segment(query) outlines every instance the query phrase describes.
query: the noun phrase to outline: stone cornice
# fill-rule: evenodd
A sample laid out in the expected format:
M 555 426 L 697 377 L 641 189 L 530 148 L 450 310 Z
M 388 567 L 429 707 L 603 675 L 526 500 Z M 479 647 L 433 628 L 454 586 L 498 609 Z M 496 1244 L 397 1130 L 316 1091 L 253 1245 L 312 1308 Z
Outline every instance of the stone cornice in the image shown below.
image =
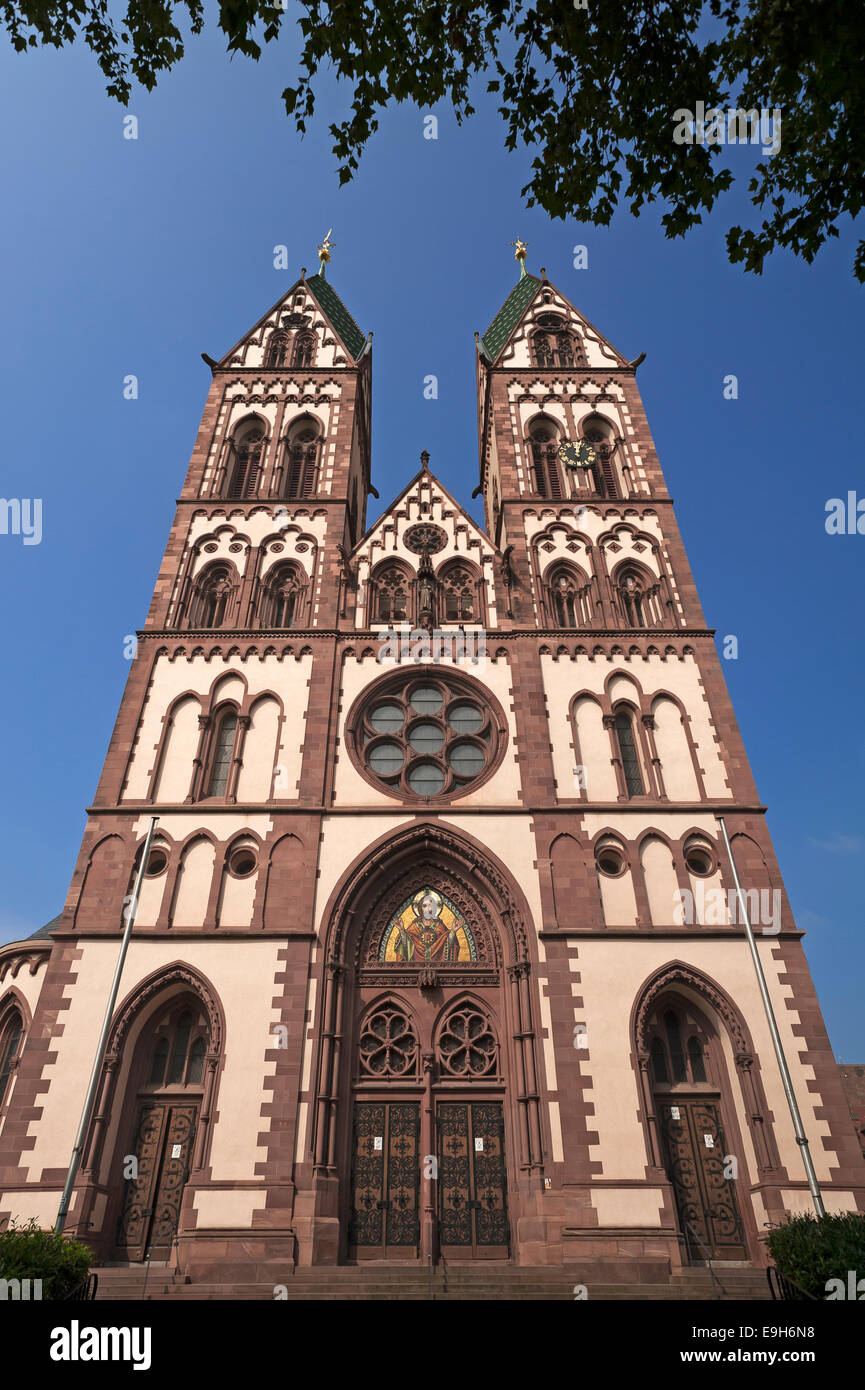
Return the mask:
M 182 643 L 192 639 L 209 641 L 213 644 L 230 643 L 238 639 L 277 639 L 289 642 L 314 638 L 340 638 L 348 642 L 373 642 L 386 640 L 383 631 L 325 628 L 283 629 L 200 629 L 153 628 L 137 630 L 138 638 L 160 638 Z M 546 641 L 572 642 L 577 643 L 594 638 L 617 639 L 671 640 L 675 638 L 713 638 L 718 630 L 707 628 L 631 628 L 562 629 L 532 627 L 507 629 L 464 629 L 468 635 L 484 631 L 488 648 L 493 642 L 530 638 Z M 438 630 L 445 634 L 452 633 L 456 636 L 463 628 L 447 625 Z M 417 629 L 411 628 L 405 635 L 409 639 Z M 420 662 L 425 665 L 436 662 Z
M 766 814 L 767 807 L 756 803 L 735 803 L 730 800 L 679 802 L 629 798 L 621 801 L 592 802 L 574 799 L 522 804 L 518 806 L 482 805 L 461 806 L 457 803 L 417 811 L 413 805 L 403 806 L 403 813 L 410 815 L 414 809 L 419 819 L 425 821 L 440 816 L 450 820 L 457 816 L 502 816 L 509 815 L 526 816 L 569 813 L 579 816 L 604 813 L 687 815 L 722 813 L 727 816 L 743 814 Z M 159 803 L 143 799 L 135 801 L 127 800 L 120 804 L 96 804 L 86 807 L 87 814 L 117 815 L 168 814 L 210 815 L 215 814 L 257 814 L 271 816 L 283 814 L 334 816 L 338 815 L 365 816 L 400 814 L 399 803 L 391 800 L 384 806 L 342 805 L 293 801 L 215 804 L 210 800 L 187 803 Z
M 42 960 L 48 956 L 52 948 L 52 939 L 43 939 L 38 940 L 28 939 L 16 942 L 10 942 L 0 947 L 0 983 L 5 983 L 8 976 L 14 980 L 24 965 L 29 966 L 30 975 L 34 974 Z

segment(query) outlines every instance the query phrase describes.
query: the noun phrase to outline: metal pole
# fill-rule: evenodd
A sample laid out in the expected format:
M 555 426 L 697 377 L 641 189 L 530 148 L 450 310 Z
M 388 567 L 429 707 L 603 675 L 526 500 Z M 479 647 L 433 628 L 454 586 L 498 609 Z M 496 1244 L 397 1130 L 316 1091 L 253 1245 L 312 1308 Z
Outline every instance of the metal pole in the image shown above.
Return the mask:
M 126 908 L 126 923 L 101 1031 L 79 1126 L 67 1173 L 54 1230 L 56 1234 L 62 1234 L 92 1115 L 98 1083 L 102 1067 L 105 1049 L 138 904 L 142 882 L 158 817 L 153 816 L 150 822 L 132 896 Z
M 802 1122 L 782 1044 L 755 939 L 723 816 L 717 816 L 732 870 L 740 911 L 757 977 L 759 987 L 793 1125 L 797 1143 L 800 1149 L 813 1202 L 818 1218 L 826 1214 L 821 1191 L 812 1160 L 809 1145 Z

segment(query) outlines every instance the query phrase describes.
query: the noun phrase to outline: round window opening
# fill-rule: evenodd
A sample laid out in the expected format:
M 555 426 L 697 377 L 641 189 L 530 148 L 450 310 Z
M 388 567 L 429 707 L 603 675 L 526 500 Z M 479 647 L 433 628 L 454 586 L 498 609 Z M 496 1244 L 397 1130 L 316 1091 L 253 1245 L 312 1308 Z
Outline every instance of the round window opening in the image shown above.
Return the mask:
M 155 877 L 163 873 L 167 866 L 168 860 L 168 856 L 165 850 L 158 848 L 154 848 L 150 851 L 145 872 L 147 877 Z
M 355 761 L 372 780 L 394 795 L 410 798 L 452 797 L 460 795 L 490 773 L 504 749 L 499 735 L 504 719 L 485 692 L 464 676 L 431 670 L 402 672 L 377 685 L 374 692 L 361 700 L 351 715 L 349 747 Z
M 699 876 L 707 876 L 713 872 L 713 863 L 711 855 L 707 848 L 697 845 L 691 845 L 686 848 L 685 858 L 688 869 L 693 873 Z
M 620 851 L 612 845 L 601 846 L 597 853 L 596 860 L 599 870 L 609 876 L 619 876 L 624 866 L 624 857 Z
M 257 860 L 255 853 L 247 847 L 241 847 L 233 852 L 229 860 L 229 869 L 234 877 L 247 877 L 256 870 Z

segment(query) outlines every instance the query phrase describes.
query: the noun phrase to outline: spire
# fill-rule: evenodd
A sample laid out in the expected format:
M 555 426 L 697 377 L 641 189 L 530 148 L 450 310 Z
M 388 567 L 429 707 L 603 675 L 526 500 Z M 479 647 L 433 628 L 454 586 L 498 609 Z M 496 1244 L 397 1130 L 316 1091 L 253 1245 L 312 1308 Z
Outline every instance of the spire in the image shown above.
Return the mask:
M 335 245 L 330 239 L 332 234 L 332 227 L 328 232 L 322 244 L 318 245 L 319 271 L 322 279 L 326 278 L 326 267 L 331 258 L 331 251 Z
M 527 247 L 529 245 L 518 238 L 510 244 L 515 247 L 515 258 L 520 264 L 520 279 L 524 278 L 527 273 L 526 267 Z

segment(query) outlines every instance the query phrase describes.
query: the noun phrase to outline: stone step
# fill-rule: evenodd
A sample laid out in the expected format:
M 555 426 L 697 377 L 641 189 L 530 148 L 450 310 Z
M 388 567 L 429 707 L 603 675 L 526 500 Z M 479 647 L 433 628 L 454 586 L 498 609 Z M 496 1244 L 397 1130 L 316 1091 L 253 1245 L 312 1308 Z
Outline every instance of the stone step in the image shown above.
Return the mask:
M 262 1271 L 257 1280 L 227 1277 L 218 1282 L 211 1280 L 191 1282 L 187 1276 L 161 1266 L 146 1273 L 142 1266 L 107 1266 L 96 1271 L 100 1278 L 96 1298 L 115 1301 L 186 1300 L 274 1300 L 274 1287 L 283 1284 L 287 1301 L 490 1301 L 521 1300 L 574 1301 L 574 1284 L 586 1284 L 589 1300 L 622 1300 L 709 1301 L 718 1298 L 719 1290 L 708 1269 L 677 1270 L 668 1277 L 612 1283 L 601 1268 L 596 1271 L 602 1277 L 593 1281 L 591 1268 L 519 1267 L 491 1263 L 480 1266 L 456 1265 L 430 1272 L 419 1266 L 334 1266 L 305 1269 L 281 1277 L 272 1270 Z M 764 1270 L 739 1267 L 717 1272 L 722 1300 L 765 1301 L 771 1298 Z
M 518 1287 L 499 1284 L 444 1288 L 436 1285 L 429 1291 L 419 1286 L 396 1288 L 392 1285 L 371 1285 L 366 1288 L 340 1287 L 290 1283 L 286 1287 L 286 1301 L 540 1301 L 573 1301 L 571 1286 Z M 149 1285 L 144 1294 L 145 1301 L 177 1300 L 182 1301 L 226 1301 L 239 1300 L 274 1301 L 272 1286 L 224 1284 L 220 1285 L 188 1284 L 162 1288 Z M 714 1290 L 676 1288 L 669 1285 L 600 1285 L 589 1288 L 589 1301 L 714 1301 Z M 131 1287 L 100 1291 L 98 1297 L 113 1301 L 141 1301 L 143 1291 Z M 759 1295 L 753 1290 L 728 1291 L 722 1301 L 752 1301 L 769 1298 L 768 1291 Z

